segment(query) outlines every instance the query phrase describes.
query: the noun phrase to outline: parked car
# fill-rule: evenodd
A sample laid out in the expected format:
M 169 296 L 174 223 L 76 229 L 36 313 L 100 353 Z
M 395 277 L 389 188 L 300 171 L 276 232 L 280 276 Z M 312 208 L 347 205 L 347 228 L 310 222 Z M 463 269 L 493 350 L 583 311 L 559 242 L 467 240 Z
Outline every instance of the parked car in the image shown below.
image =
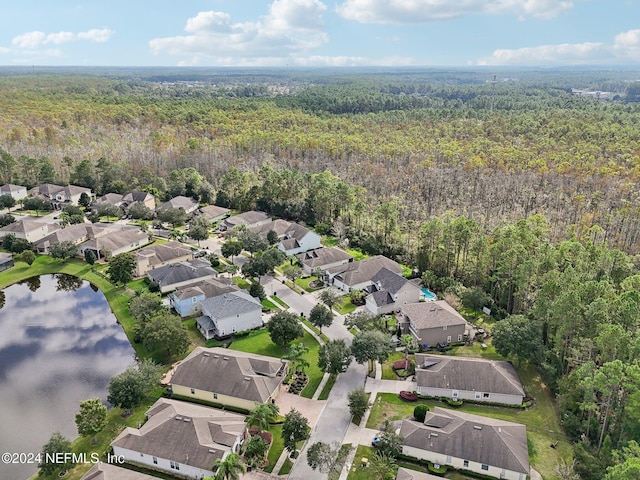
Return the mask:
M 371 443 L 373 447 L 376 447 L 379 443 L 381 441 L 381 437 L 379 436 L 375 436 L 372 440 L 372 442 Z
M 196 251 L 193 256 L 195 257 L 193 258 L 198 258 L 206 256 L 208 252 L 205 250 L 198 250 L 200 251 Z

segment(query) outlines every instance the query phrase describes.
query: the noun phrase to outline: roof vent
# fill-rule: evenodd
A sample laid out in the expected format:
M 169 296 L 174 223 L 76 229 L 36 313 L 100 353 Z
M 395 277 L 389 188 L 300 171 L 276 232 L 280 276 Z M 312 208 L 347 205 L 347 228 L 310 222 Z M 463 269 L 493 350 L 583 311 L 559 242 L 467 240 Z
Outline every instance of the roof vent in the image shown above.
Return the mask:
M 244 377 L 245 382 L 246 381 L 250 381 L 250 378 L 248 377 Z
M 207 352 L 205 352 L 202 354 L 206 357 L 208 357 L 211 355 Z
M 182 417 L 180 416 L 176 416 L 175 419 L 178 420 L 182 420 Z
M 482 430 L 482 426 L 476 425 L 475 424 L 473 428 L 477 430 Z
M 219 358 L 219 355 L 215 354 L 212 356 L 215 358 Z
M 185 417 L 183 419 L 184 422 L 191 422 L 191 418 Z
M 227 361 L 225 360 L 228 360 L 228 357 L 224 356 L 223 359 L 223 360 Z

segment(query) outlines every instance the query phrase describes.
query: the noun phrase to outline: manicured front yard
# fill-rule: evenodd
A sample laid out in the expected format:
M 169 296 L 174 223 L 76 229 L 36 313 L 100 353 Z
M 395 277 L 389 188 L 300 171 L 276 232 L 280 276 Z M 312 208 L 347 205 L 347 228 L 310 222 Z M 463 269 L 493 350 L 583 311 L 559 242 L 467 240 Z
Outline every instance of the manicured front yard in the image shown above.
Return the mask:
M 340 302 L 334 306 L 334 309 L 344 316 L 350 313 L 354 312 L 357 306 L 352 303 L 349 295 L 345 295 L 347 296 L 342 297 Z
M 316 287 L 311 287 L 310 285 L 311 283 L 316 281 L 318 277 L 314 276 L 308 276 L 310 277 L 300 278 L 295 281 L 296 285 L 305 290 L 305 291 L 310 293 L 318 290 L 323 287 L 322 286 Z
M 282 425 L 271 425 L 268 430 L 273 436 L 272 444 L 269 451 L 267 456 L 268 464 L 264 470 L 269 473 L 271 473 L 273 469 L 284 449 L 284 443 L 282 437 Z

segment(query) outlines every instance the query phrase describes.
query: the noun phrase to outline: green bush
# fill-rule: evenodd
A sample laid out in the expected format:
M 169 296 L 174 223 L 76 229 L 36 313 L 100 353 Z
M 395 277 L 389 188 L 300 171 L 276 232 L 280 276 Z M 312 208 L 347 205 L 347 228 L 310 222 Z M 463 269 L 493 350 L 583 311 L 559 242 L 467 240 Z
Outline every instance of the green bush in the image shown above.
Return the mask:
M 427 406 L 423 404 L 419 404 L 421 405 L 417 405 L 414 409 L 413 415 L 416 420 L 420 422 L 424 422 L 426 415 L 429 410 L 428 406 Z

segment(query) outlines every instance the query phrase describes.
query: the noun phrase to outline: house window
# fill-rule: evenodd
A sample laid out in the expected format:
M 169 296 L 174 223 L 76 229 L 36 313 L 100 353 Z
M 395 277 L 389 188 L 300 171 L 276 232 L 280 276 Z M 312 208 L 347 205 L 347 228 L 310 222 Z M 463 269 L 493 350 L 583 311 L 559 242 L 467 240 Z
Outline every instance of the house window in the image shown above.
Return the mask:
M 459 392 L 458 390 L 453 390 L 452 392 L 452 396 L 455 400 L 456 399 L 458 398 Z
M 447 456 L 446 459 L 446 464 L 451 464 L 451 456 Z
M 192 303 L 196 303 L 197 302 L 197 298 L 196 297 L 192 297 Z
M 217 393 L 213 393 L 213 398 L 216 399 L 218 398 Z
M 195 389 L 193 388 L 191 388 L 191 394 L 195 394 Z
M 475 392 L 475 399 L 481 399 L 481 392 Z
M 483 393 L 483 398 L 485 399 L 489 399 L 490 397 L 490 393 Z
M 487 471 L 489 470 L 489 466 L 485 464 L 482 464 L 481 468 L 482 470 Z
M 444 327 L 443 325 L 443 330 L 446 331 L 447 329 L 447 325 L 445 325 Z
M 158 460 L 157 457 L 153 456 L 155 457 L 152 457 L 153 461 L 153 463 L 157 465 L 158 464 Z
M 451 338 L 451 336 L 447 336 L 447 343 L 451 343 L 452 336 Z
M 462 333 L 461 335 L 460 333 L 458 336 L 458 342 L 462 341 L 463 337 Z
M 177 470 L 180 470 L 178 462 L 170 461 L 170 468 Z
M 469 462 L 468 460 L 464 460 L 463 463 L 463 467 L 465 468 L 469 467 Z

